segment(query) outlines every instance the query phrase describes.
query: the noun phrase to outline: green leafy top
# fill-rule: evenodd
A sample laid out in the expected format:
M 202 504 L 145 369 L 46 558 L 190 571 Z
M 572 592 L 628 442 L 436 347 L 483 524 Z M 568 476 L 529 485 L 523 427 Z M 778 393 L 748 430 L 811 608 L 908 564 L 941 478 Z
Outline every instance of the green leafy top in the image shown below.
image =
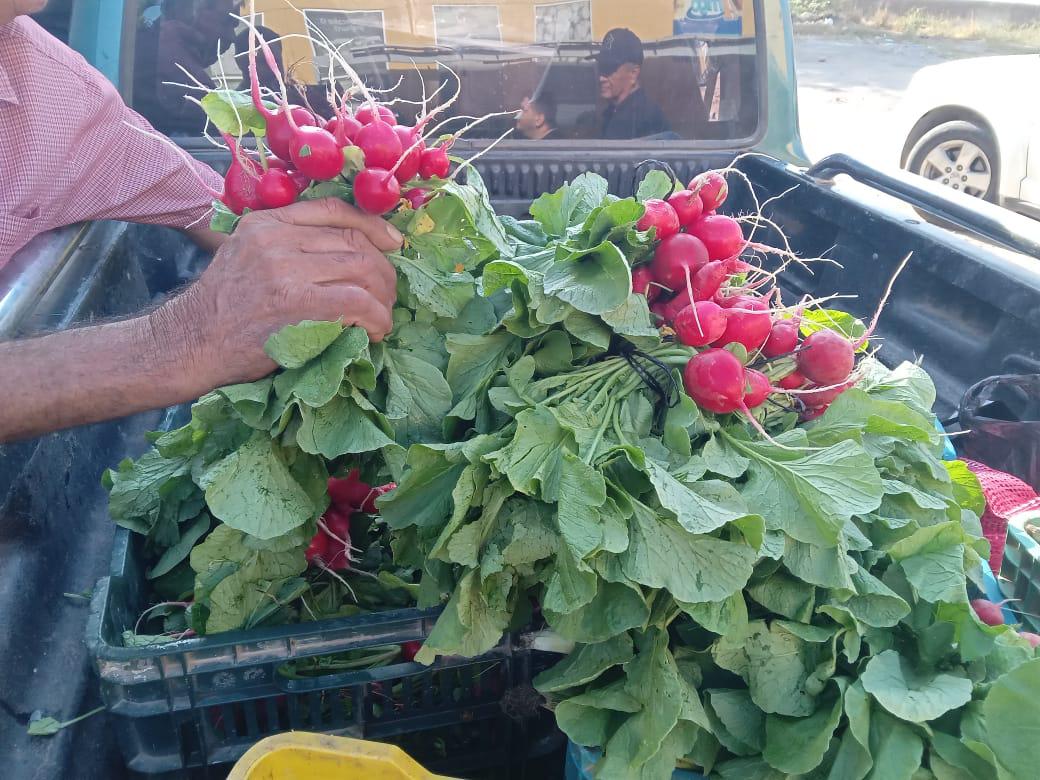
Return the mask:
M 970 608 L 967 595 L 988 551 L 977 521 L 984 504 L 978 483 L 962 464 L 942 462 L 931 410 L 935 389 L 921 367 L 860 361 L 862 380 L 807 426 L 780 412 L 765 419 L 773 440 L 763 440 L 739 419 L 702 414 L 677 388 L 692 350 L 663 339 L 651 322 L 645 298 L 631 293 L 631 266 L 652 250 L 653 237 L 636 229 L 644 201 L 672 187 L 667 175 L 651 173 L 633 200 L 613 197 L 602 178 L 588 173 L 531 205 L 532 220 L 499 219 L 476 175 L 465 186 L 445 181 L 427 205 L 392 217 L 408 241 L 392 259 L 400 274 L 393 332 L 379 345 L 340 323 L 302 322 L 272 335 L 265 347 L 280 370 L 256 382 L 221 388 L 195 403 L 188 426 L 157 436 L 154 450 L 105 474 L 114 519 L 146 537 L 157 587 L 193 579 L 190 626 L 199 634 L 342 612 L 346 590 L 327 584 L 317 594 L 303 554 L 328 503 L 326 477 L 355 466 L 394 477 L 398 487 L 380 499 L 380 543 L 364 548 L 381 572 L 352 608 L 406 599 L 444 608 L 417 659 L 484 653 L 529 619 L 534 600 L 549 628 L 577 646 L 573 654 L 536 680 L 571 740 L 606 751 L 597 778 L 666 778 L 681 761 L 722 777 L 949 778 L 1018 776 L 1037 745 L 1028 716 L 1012 727 L 1034 651 L 1008 627 L 985 627 Z M 839 311 L 804 316 L 802 328 L 833 327 L 855 337 L 863 326 Z M 632 367 L 634 348 L 657 377 L 649 384 Z M 418 583 L 402 579 L 412 567 L 421 572 Z

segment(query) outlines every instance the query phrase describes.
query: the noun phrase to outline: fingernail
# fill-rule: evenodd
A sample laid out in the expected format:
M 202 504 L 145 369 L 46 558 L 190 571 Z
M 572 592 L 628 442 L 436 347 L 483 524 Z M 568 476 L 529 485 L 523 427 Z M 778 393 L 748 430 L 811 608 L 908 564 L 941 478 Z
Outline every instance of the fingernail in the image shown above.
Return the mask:
M 403 236 L 399 230 L 395 226 L 388 222 L 386 224 L 387 233 L 395 243 L 400 244 L 403 242 Z

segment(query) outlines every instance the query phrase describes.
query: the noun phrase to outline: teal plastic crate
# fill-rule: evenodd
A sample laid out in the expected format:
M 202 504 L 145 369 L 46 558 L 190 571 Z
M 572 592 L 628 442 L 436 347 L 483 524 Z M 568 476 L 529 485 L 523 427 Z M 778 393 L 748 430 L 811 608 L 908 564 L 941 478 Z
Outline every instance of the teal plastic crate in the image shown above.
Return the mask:
M 1040 618 L 1032 617 L 1040 614 L 1040 544 L 1025 531 L 1024 526 L 1028 521 L 1040 519 L 1040 513 L 1032 513 L 1013 519 L 1008 525 L 1007 539 L 1000 570 L 1001 583 L 996 600 L 1007 598 L 1016 599 L 1015 608 L 1017 612 L 1025 613 L 1014 617 L 1014 622 L 1020 622 L 1031 631 L 1040 632 Z

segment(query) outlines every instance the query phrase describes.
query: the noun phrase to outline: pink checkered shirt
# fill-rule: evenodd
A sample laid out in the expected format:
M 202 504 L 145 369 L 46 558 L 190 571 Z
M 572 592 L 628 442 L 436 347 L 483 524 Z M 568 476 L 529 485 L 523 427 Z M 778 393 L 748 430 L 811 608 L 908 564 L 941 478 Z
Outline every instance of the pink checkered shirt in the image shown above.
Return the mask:
M 34 236 L 52 228 L 87 220 L 109 219 L 151 223 L 183 228 L 204 220 L 212 198 L 181 158 L 163 143 L 125 126 L 124 121 L 151 130 L 149 123 L 125 105 L 113 85 L 76 53 L 59 42 L 26 16 L 0 26 L 0 268 Z M 196 163 L 196 169 L 218 192 L 221 188 L 221 178 L 205 164 Z

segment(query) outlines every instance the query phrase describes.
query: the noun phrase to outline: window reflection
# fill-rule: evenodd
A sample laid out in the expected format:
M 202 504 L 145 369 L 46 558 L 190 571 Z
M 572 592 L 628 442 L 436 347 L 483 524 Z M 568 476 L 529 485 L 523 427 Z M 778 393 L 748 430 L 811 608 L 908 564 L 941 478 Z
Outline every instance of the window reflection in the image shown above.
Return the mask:
M 745 0 L 580 0 L 521 0 L 437 2 L 422 0 L 293 0 L 301 14 L 281 0 L 256 0 L 265 39 L 271 40 L 292 85 L 291 99 L 329 116 L 323 82 L 331 74 L 342 83 L 345 71 L 327 49 L 333 46 L 374 90 L 392 91 L 401 122 L 413 122 L 425 94 L 430 106 L 442 105 L 461 85 L 461 94 L 440 118 L 451 120 L 442 130 L 458 129 L 472 117 L 494 115 L 467 135 L 492 139 L 514 128 L 513 138 L 532 142 L 643 139 L 740 139 L 755 134 L 759 103 L 753 6 Z M 189 88 L 164 83 L 247 86 L 242 74 L 248 38 L 243 27 L 227 14 L 244 10 L 233 0 L 166 0 L 144 3 L 136 41 L 134 103 L 155 125 L 172 134 L 200 134 L 205 123 L 201 111 L 184 97 L 199 94 Z M 261 64 L 261 78 L 267 88 L 277 87 L 273 75 Z

